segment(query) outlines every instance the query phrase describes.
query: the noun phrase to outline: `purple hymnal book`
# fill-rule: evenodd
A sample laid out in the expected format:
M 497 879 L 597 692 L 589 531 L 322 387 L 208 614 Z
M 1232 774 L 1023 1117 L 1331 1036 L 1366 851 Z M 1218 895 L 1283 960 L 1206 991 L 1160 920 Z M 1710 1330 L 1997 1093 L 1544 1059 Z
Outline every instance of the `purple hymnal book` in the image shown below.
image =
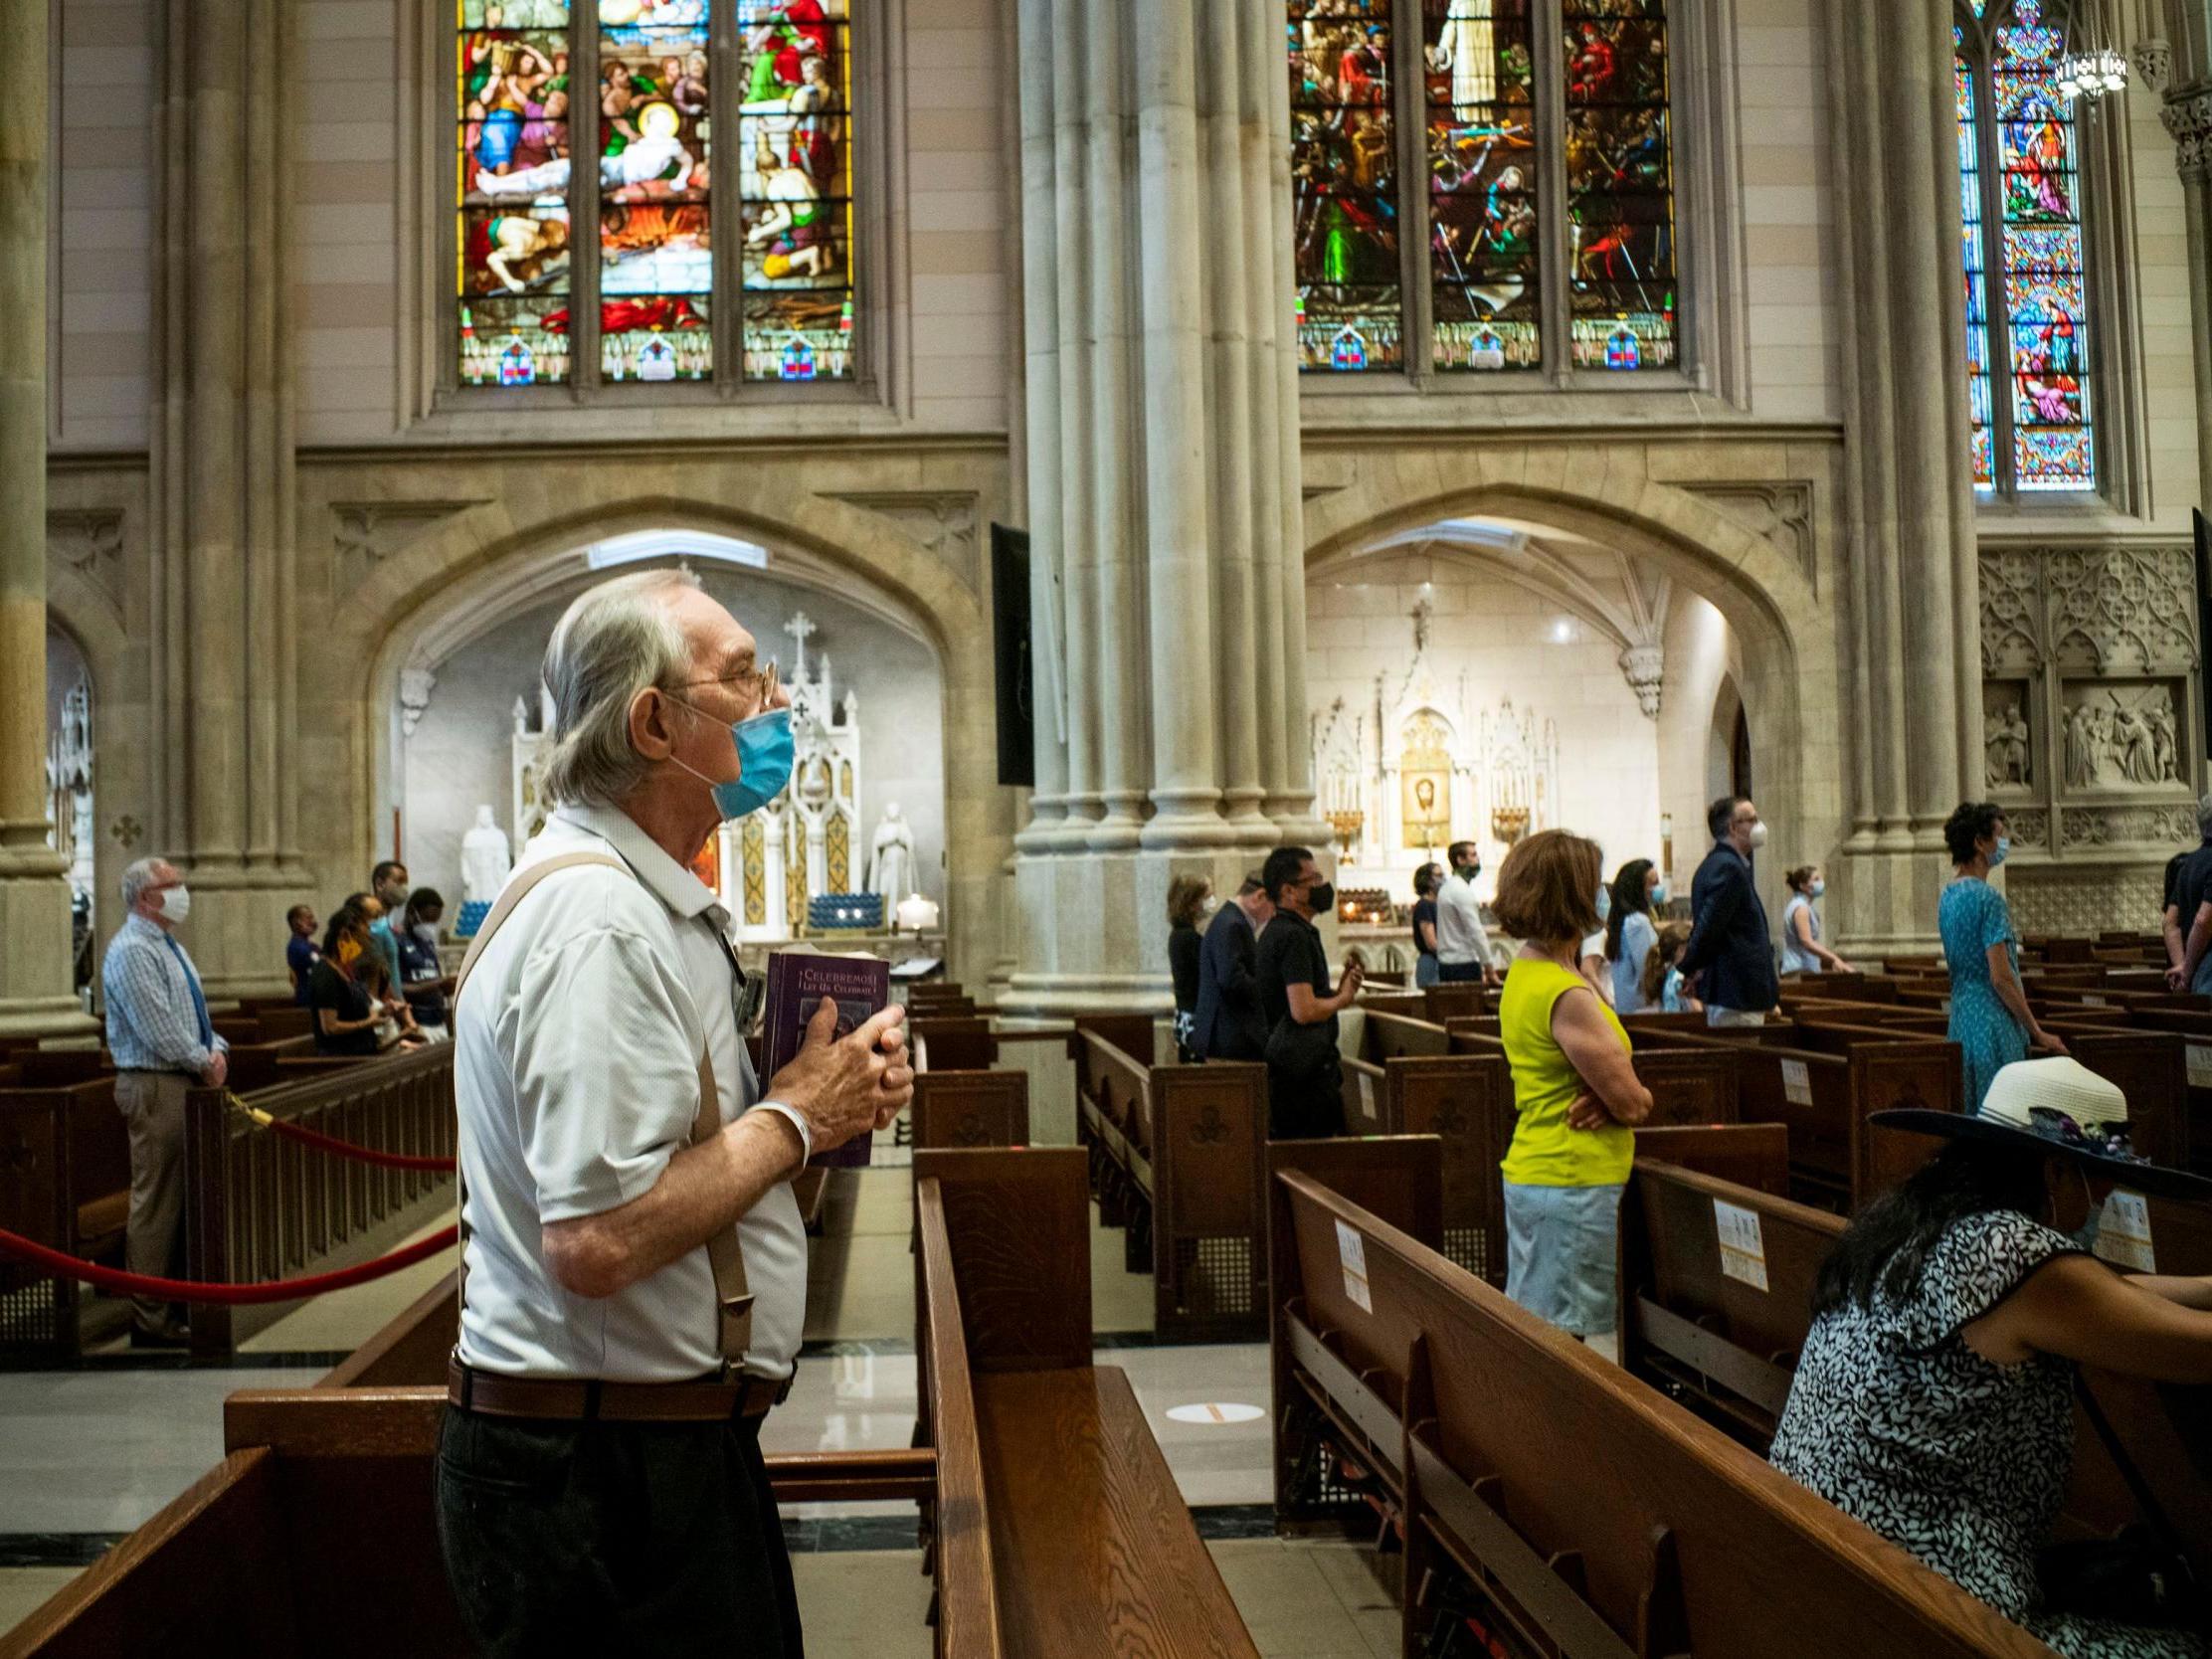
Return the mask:
M 833 998 L 836 1008 L 836 1035 L 845 1036 L 889 1004 L 889 966 L 879 958 L 862 955 L 833 955 L 802 949 L 770 953 L 767 964 L 764 1027 L 763 1086 L 798 1055 L 823 997 Z M 841 1147 L 814 1155 L 809 1166 L 821 1168 L 863 1168 L 870 1163 L 872 1134 L 863 1133 Z

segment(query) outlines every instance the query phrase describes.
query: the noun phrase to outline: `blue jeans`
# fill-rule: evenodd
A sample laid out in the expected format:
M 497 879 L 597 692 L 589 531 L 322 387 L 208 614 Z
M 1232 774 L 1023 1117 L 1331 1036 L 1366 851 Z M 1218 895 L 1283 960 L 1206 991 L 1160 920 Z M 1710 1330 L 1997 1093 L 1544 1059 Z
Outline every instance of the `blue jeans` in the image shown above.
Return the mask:
M 1435 956 L 1421 952 L 1416 959 L 1413 982 L 1416 989 L 1423 989 L 1441 983 L 1441 965 Z
M 1624 1186 L 1558 1187 L 1526 1185 L 1503 1183 L 1508 1252 L 1507 1295 L 1525 1309 L 1577 1337 L 1611 1333 L 1616 1327 L 1616 1263 L 1618 1208 Z

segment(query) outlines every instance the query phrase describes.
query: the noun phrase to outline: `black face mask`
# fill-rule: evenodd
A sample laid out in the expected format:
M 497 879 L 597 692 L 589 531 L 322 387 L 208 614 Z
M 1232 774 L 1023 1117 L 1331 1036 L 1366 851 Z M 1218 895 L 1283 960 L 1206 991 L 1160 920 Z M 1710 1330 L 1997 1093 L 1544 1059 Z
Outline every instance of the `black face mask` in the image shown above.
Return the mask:
M 1469 864 L 1457 866 L 1454 872 L 1464 879 L 1470 881 L 1479 876 L 1482 867 L 1479 861 Z
M 1309 904 L 1316 915 L 1328 914 L 1333 910 L 1336 900 L 1335 890 L 1333 884 L 1325 881 L 1315 885 L 1309 890 L 1308 897 Z

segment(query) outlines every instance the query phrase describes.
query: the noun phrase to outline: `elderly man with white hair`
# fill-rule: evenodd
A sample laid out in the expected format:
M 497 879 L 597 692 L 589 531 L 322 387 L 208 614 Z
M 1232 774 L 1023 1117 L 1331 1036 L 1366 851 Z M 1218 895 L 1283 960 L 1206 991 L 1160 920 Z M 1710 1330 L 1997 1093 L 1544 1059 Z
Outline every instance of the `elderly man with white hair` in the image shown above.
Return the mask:
M 440 1444 L 438 1502 L 445 1565 L 467 1629 L 488 1654 L 645 1650 L 794 1659 L 803 1651 L 792 1575 L 758 1441 L 761 1419 L 790 1387 L 805 1317 L 806 1235 L 789 1183 L 808 1157 L 888 1124 L 913 1093 L 899 1009 L 887 1010 L 839 1040 L 826 999 L 799 1057 L 759 1090 L 742 1038 L 747 987 L 728 938 L 731 918 L 689 867 L 720 824 L 764 807 L 786 787 L 792 756 L 789 703 L 748 633 L 686 573 L 654 571 L 613 579 L 578 598 L 554 630 L 542 670 L 555 712 L 544 788 L 559 808 L 511 875 L 463 963 L 454 1009 L 462 1233 L 462 1316 Z
M 117 1074 L 114 1096 L 127 1125 L 132 1167 L 125 1256 L 130 1272 L 155 1276 L 177 1275 L 184 1206 L 185 1101 L 194 1083 L 220 1087 L 227 1077 L 227 1042 L 214 1031 L 197 971 L 173 933 L 189 914 L 190 894 L 177 868 L 158 857 L 135 860 L 125 869 L 120 886 L 127 917 L 106 951 L 101 967 L 106 1040 Z M 163 1301 L 133 1297 L 133 1347 L 181 1345 L 186 1332 Z

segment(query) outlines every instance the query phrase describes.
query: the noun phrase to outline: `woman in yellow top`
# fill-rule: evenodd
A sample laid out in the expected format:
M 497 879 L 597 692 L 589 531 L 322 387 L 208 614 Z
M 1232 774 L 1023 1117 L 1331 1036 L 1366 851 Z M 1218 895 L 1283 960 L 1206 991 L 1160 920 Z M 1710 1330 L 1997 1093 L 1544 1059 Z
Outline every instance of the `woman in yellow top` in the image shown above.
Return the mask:
M 1498 1012 L 1514 1084 L 1518 1124 L 1502 1167 L 1508 1251 L 1507 1294 L 1519 1304 L 1581 1339 L 1614 1331 L 1617 1208 L 1633 1158 L 1631 1126 L 1649 1115 L 1652 1097 L 1633 1072 L 1626 1030 L 1579 970 L 1579 941 L 1603 923 L 1607 901 L 1600 850 L 1594 842 L 1562 830 L 1547 830 L 1516 843 L 1500 869 L 1494 909 L 1503 928 L 1524 941 L 1506 976 Z

